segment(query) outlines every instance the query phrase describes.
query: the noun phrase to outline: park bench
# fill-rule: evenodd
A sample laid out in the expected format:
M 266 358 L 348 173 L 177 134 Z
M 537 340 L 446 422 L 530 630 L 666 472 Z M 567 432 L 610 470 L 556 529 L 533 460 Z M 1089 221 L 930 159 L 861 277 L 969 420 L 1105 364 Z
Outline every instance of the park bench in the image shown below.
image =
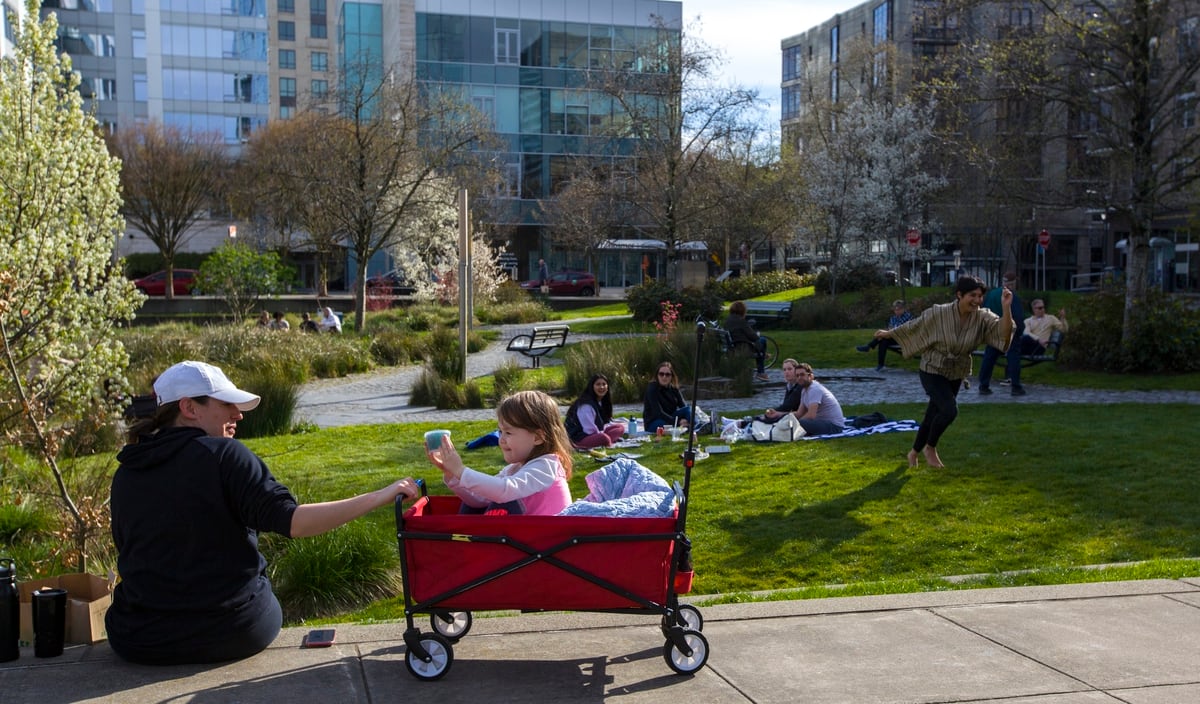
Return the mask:
M 753 318 L 757 323 L 768 322 L 785 322 L 791 319 L 792 302 L 746 301 L 746 319 Z
M 1021 355 L 1021 364 L 1022 368 L 1031 366 L 1045 362 L 1052 362 L 1057 360 L 1061 346 L 1065 336 L 1063 332 L 1059 330 L 1054 330 L 1051 334 L 1044 352 L 1040 354 Z M 974 356 L 982 357 L 984 353 L 983 348 L 972 352 Z M 1018 344 L 1018 341 L 1014 340 L 1013 344 Z
M 541 357 L 565 345 L 567 336 L 570 330 L 569 326 L 564 324 L 549 325 L 535 326 L 531 333 L 516 335 L 508 342 L 507 350 L 521 353 L 532 360 L 532 368 L 539 368 Z

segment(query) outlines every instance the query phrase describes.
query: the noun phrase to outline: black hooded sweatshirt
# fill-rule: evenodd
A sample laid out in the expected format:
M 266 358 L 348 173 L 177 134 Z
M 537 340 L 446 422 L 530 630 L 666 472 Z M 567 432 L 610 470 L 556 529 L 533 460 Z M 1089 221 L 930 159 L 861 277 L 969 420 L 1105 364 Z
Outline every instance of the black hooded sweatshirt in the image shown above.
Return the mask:
M 275 480 L 263 461 L 236 439 L 211 437 L 199 428 L 172 427 L 121 449 L 111 491 L 112 534 L 118 553 L 117 566 L 120 579 L 106 621 L 108 636 L 116 652 L 135 657 L 185 657 L 189 650 L 202 650 L 260 627 L 266 612 L 279 609 L 265 573 L 266 561 L 258 549 L 258 531 L 270 531 L 290 537 L 290 524 L 297 502 L 287 488 Z

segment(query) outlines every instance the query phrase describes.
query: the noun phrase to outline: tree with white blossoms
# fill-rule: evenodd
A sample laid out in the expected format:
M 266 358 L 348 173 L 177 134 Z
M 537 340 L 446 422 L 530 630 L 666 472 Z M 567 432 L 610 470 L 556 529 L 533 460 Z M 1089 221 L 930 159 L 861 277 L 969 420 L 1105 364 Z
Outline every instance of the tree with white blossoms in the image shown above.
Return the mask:
M 93 117 L 84 112 L 78 89 L 79 78 L 66 56 L 56 56 L 53 43 L 59 29 L 54 13 L 39 21 L 39 2 L 26 0 L 27 13 L 17 28 L 15 52 L 0 63 L 0 368 L 0 429 L 6 446 L 24 448 L 42 463 L 47 471 L 36 476 L 46 484 L 35 488 L 37 494 L 56 495 L 69 518 L 66 530 L 77 569 L 86 570 L 89 538 L 102 534 L 107 495 L 72 497 L 72 463 L 68 456 L 114 418 L 115 405 L 124 393 L 127 353 L 113 334 L 114 328 L 132 319 L 143 299 L 111 259 L 116 237 L 124 230 L 119 211 L 119 162 L 110 156 Z
M 438 300 L 451 303 L 457 296 L 457 273 L 460 260 L 458 210 L 451 183 L 427 184 L 426 189 L 441 188 L 445 196 L 437 200 L 430 194 L 424 197 L 422 206 L 410 209 L 404 225 L 405 236 L 389 249 L 397 268 L 414 289 L 413 297 L 419 300 Z M 471 231 L 471 254 L 474 298 L 478 301 L 493 300 L 500 284 L 508 277 L 498 265 L 498 253 L 489 246 L 487 233 L 473 227 Z
M 808 195 L 819 214 L 814 230 L 824 234 L 824 243 L 830 253 L 830 269 L 835 272 L 842 256 L 852 244 L 865 252 L 869 240 L 885 239 L 890 252 L 899 254 L 905 231 L 911 227 L 921 227 L 928 199 L 945 184 L 945 179 L 924 169 L 931 151 L 937 144 L 931 107 L 906 102 L 896 103 L 886 100 L 859 98 L 841 105 L 831 121 L 825 124 L 837 127 L 821 129 L 807 157 L 811 172 L 822 175 L 808 182 Z

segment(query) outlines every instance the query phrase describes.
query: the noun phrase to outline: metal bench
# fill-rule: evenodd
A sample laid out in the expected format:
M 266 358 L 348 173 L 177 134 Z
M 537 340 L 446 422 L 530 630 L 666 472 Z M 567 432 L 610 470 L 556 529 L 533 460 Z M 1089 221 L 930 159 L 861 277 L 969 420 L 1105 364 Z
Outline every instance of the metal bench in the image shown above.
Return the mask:
M 789 321 L 791 317 L 792 302 L 746 301 L 746 319 L 752 318 L 758 323 L 765 321 Z
M 565 345 L 566 339 L 570 329 L 567 324 L 535 326 L 531 333 L 516 335 L 508 342 L 507 350 L 521 353 L 532 360 L 532 368 L 539 368 L 541 357 Z
M 1028 367 L 1045 362 L 1053 362 L 1057 360 L 1061 346 L 1065 336 L 1063 332 L 1059 330 L 1054 330 L 1051 334 L 1044 352 L 1040 354 L 1021 355 L 1021 364 L 1022 368 Z M 979 349 L 972 352 L 974 356 L 981 357 L 985 354 L 983 349 Z M 1020 344 L 1015 339 L 1013 344 Z

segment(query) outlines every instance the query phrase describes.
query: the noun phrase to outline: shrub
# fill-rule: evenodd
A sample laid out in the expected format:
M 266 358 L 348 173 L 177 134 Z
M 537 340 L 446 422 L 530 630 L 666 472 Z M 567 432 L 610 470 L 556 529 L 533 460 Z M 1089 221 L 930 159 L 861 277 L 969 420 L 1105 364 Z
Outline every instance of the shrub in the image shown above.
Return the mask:
M 850 316 L 845 304 L 836 297 L 821 295 L 794 301 L 792 309 L 792 322 L 802 329 L 838 329 L 847 327 L 846 323 Z M 878 321 L 874 325 L 879 326 Z
M 821 271 L 816 277 L 815 288 L 818 293 L 833 294 L 832 285 L 836 280 L 836 293 L 847 293 L 879 286 L 886 282 L 886 276 L 882 268 L 873 263 L 862 262 L 839 266 L 834 275 L 828 270 Z
M 711 288 L 702 289 L 688 288 L 680 290 L 661 280 L 649 279 L 644 283 L 628 289 L 626 302 L 634 320 L 649 323 L 662 323 L 663 303 L 668 302 L 681 304 L 678 314 L 678 321 L 691 321 L 701 317 L 711 320 L 718 315 L 723 304 L 719 294 Z
M 395 366 L 407 364 L 417 355 L 417 341 L 408 331 L 398 328 L 381 329 L 374 333 L 371 339 L 370 350 L 372 359 L 380 365 L 389 366 Z
M 727 279 L 723 282 L 712 284 L 718 295 L 725 301 L 743 300 L 772 294 L 813 285 L 816 276 L 812 274 L 801 275 L 791 271 L 771 271 Z
M 1104 290 L 1088 296 L 1081 297 L 1071 315 L 1071 326 L 1060 357 L 1061 362 L 1072 367 L 1114 373 L 1141 373 L 1184 372 L 1200 370 L 1200 312 L 1190 308 L 1180 299 L 1152 289 L 1136 307 L 1137 316 L 1133 337 L 1127 344 L 1121 344 L 1124 306 L 1124 291 Z
M 262 400 L 258 407 L 244 415 L 243 419 L 238 422 L 238 436 L 245 438 L 286 434 L 291 429 L 299 394 L 300 381 L 294 367 L 284 362 L 263 361 L 237 372 L 238 386 L 260 396 Z
M 264 542 L 264 552 L 274 553 L 268 561 L 271 582 L 283 608 L 285 621 L 292 622 L 303 619 L 343 613 L 398 593 L 401 586 L 396 570 L 396 549 L 394 541 L 386 534 L 373 529 L 366 521 L 354 521 L 328 533 L 299 540 L 285 541 L 274 536 Z
M 499 399 L 526 388 L 523 382 L 524 376 L 522 368 L 514 360 L 508 360 L 493 371 L 494 394 Z
M 554 318 L 553 311 L 543 301 L 533 299 L 522 292 L 524 300 L 512 302 L 499 302 L 477 306 L 475 313 L 478 319 L 485 324 L 516 324 L 540 322 Z

